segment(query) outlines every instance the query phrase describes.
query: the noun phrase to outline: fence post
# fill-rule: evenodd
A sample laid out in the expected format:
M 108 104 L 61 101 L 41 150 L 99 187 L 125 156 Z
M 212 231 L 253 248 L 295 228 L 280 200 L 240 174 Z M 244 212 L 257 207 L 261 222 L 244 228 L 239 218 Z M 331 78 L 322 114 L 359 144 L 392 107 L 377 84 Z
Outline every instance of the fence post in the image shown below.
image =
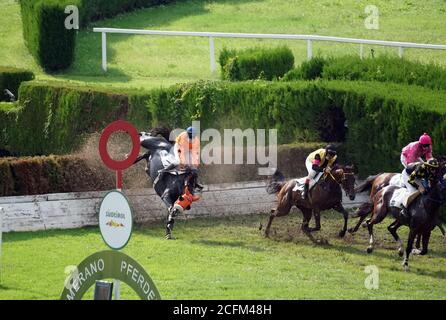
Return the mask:
M 214 41 L 213 37 L 209 37 L 210 55 L 210 68 L 212 73 L 213 73 L 217 70 L 216 69 L 215 52 Z
M 107 50 L 106 37 L 106 33 L 104 32 L 102 32 L 102 68 L 104 72 L 107 72 Z
M 312 40 L 307 40 L 307 52 L 308 60 L 311 60 L 312 58 L 313 53 L 312 50 Z
M 402 58 L 403 58 L 404 48 L 403 47 L 399 47 L 399 57 Z
M 362 61 L 364 54 L 364 48 L 363 44 L 360 44 L 360 58 Z

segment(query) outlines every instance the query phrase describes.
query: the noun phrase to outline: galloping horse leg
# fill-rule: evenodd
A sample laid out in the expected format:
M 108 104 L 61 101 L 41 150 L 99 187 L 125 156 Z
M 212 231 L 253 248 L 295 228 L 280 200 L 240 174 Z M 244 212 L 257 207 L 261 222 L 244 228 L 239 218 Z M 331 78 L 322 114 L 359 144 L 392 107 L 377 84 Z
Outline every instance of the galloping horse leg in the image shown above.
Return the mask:
M 321 229 L 320 218 L 320 211 L 317 207 L 316 209 L 312 209 L 314 210 L 312 211 L 315 219 L 315 227 L 313 228 L 308 228 L 309 233 L 310 232 L 319 231 Z M 311 220 L 311 217 L 310 218 Z
M 343 237 L 344 237 L 347 230 L 348 220 L 348 213 L 342 205 L 340 202 L 334 206 L 333 209 L 338 212 L 342 213 L 344 218 L 344 223 L 343 227 L 339 233 L 338 236 L 342 238 Z
M 354 228 L 352 228 L 348 229 L 348 232 L 352 234 L 357 232 L 360 226 L 367 217 L 372 210 L 373 208 L 373 204 L 366 202 L 368 203 L 363 203 L 358 209 L 356 213 L 356 216 L 359 217 L 359 221 L 357 223 Z
M 311 233 L 311 229 L 309 227 L 309 223 L 311 219 L 312 215 L 312 210 L 307 208 L 301 208 L 299 207 L 303 214 L 303 220 L 302 224 L 301 229 L 310 239 L 312 242 L 317 243 L 316 239 L 315 239 Z
M 291 189 L 287 190 L 284 190 L 284 192 L 279 192 L 278 197 L 278 204 L 276 208 L 276 209 L 271 210 L 269 220 L 265 229 L 264 236 L 267 237 L 269 236 L 270 229 L 272 222 L 275 217 L 279 217 L 287 215 L 290 211 L 293 204 L 292 201 Z
M 402 242 L 398 234 L 397 235 L 397 230 L 401 225 L 399 221 L 397 220 L 396 220 L 391 224 L 387 228 L 395 240 L 398 244 L 397 250 L 400 257 L 402 257 L 404 253 Z
M 172 207 L 173 202 L 171 200 L 170 193 L 170 189 L 166 188 L 161 197 L 161 200 L 165 203 L 168 208 L 168 215 L 166 225 L 166 239 L 170 240 L 171 238 L 172 240 L 172 232 L 174 224 L 174 218 L 176 214 L 176 210 L 173 210 L 173 205 Z
M 406 250 L 406 254 L 405 257 L 403 261 L 403 265 L 404 271 L 408 272 L 409 270 L 409 258 L 411 251 L 412 253 L 413 245 L 417 232 L 412 228 L 409 233 Z
M 367 253 L 372 253 L 374 248 L 373 247 L 374 241 L 373 228 L 373 224 L 369 223 L 371 222 L 371 219 L 367 219 L 366 224 L 368 229 L 369 235 L 369 246 L 367 248 Z
M 422 235 L 420 232 L 416 237 L 415 245 L 415 249 L 413 250 L 420 249 L 421 245 L 421 241 Z
M 269 236 L 269 233 L 272 222 L 275 216 L 276 209 L 272 209 L 270 214 L 268 222 L 264 232 L 264 236 L 267 237 Z
M 428 253 L 428 247 L 429 241 L 431 234 L 431 230 L 427 229 L 423 234 L 422 232 L 422 249 L 420 253 L 420 255 L 424 255 Z

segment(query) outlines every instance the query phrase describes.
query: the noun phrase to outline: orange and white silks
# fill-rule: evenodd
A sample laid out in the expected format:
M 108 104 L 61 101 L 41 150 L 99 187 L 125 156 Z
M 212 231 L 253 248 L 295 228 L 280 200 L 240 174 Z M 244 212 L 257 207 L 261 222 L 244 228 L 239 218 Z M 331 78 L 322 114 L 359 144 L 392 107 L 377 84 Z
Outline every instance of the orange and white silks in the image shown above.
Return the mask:
M 176 139 L 176 143 L 175 150 L 178 156 L 180 161 L 180 165 L 186 165 L 196 167 L 198 167 L 200 160 L 200 141 L 198 137 L 196 137 L 190 140 L 187 132 L 182 132 Z

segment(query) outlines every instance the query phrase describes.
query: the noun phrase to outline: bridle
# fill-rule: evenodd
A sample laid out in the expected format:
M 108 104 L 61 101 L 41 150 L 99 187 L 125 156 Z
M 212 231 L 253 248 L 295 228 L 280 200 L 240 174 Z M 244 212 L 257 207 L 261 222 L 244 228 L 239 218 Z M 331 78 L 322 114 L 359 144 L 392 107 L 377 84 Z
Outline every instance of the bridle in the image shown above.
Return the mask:
M 340 180 L 338 181 L 331 172 L 326 172 L 324 173 L 324 177 L 330 176 L 333 180 L 334 181 L 340 185 L 347 180 L 347 176 L 354 175 L 354 173 L 350 172 L 345 172 L 342 168 L 342 175 Z

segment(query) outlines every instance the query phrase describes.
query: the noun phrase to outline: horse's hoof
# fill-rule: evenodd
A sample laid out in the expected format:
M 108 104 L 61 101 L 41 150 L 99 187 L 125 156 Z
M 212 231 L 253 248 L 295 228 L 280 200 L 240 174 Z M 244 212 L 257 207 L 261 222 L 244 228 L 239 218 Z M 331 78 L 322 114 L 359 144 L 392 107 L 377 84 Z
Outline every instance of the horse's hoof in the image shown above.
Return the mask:
M 372 247 L 368 247 L 366 251 L 367 251 L 368 255 L 369 254 L 373 252 L 373 248 Z
M 405 272 L 409 272 L 409 265 L 404 263 L 403 265 L 403 269 Z
M 421 251 L 422 252 L 420 249 L 414 248 L 411 253 L 414 255 L 421 255 Z
M 172 240 L 173 238 L 171 234 L 169 233 L 170 234 L 166 234 L 165 239 L 168 240 Z
M 341 238 L 343 238 L 345 236 L 346 232 L 346 231 L 343 230 L 339 232 L 338 236 Z
M 401 247 L 399 250 L 398 248 L 398 254 L 401 258 L 404 254 L 404 251 Z
M 352 228 L 351 228 L 347 230 L 350 234 L 354 234 L 356 231 Z

